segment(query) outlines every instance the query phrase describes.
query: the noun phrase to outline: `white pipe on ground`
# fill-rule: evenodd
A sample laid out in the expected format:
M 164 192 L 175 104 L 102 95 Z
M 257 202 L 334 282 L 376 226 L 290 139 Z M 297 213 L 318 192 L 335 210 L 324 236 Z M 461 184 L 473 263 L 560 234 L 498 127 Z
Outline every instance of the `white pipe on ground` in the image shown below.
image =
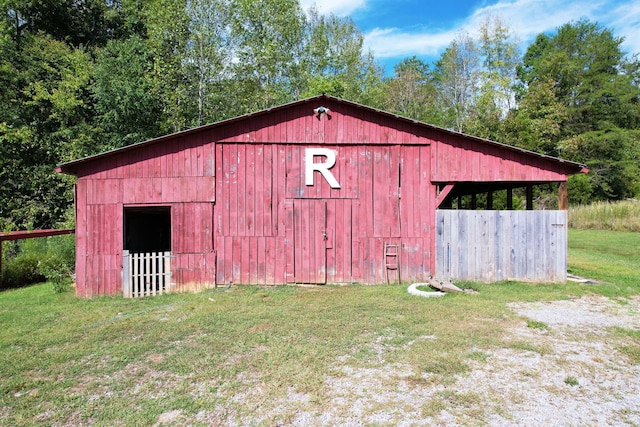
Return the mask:
M 408 292 L 412 295 L 426 297 L 438 297 L 443 296 L 447 293 L 439 291 L 432 292 L 422 291 L 417 289 L 418 286 L 427 286 L 425 287 L 431 286 L 427 283 L 412 283 L 408 288 Z

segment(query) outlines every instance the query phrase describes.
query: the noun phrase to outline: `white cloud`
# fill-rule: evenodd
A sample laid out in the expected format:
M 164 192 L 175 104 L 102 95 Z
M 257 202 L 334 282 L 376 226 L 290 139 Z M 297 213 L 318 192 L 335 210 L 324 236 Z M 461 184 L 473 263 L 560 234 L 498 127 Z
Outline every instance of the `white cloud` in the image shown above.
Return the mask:
M 588 2 L 577 0 L 501 0 L 494 4 L 477 9 L 473 14 L 451 28 L 431 30 L 406 31 L 398 28 L 375 28 L 365 34 L 365 47 L 372 50 L 375 56 L 381 59 L 406 57 L 416 55 L 436 56 L 444 50 L 459 33 L 466 32 L 474 36 L 482 23 L 490 16 L 497 16 L 510 28 L 517 40 L 523 43 L 523 50 L 539 33 L 553 31 L 563 24 L 585 18 L 604 26 L 613 30 L 615 35 L 625 37 L 623 48 L 631 52 L 640 52 L 640 3 L 632 1 L 621 2 L 613 0 L 595 0 Z
M 513 1 L 503 0 L 495 4 L 478 10 L 467 20 L 467 25 L 475 30 L 489 16 L 499 16 L 521 40 L 531 40 L 539 33 L 551 31 L 568 22 L 578 20 L 584 17 L 597 20 L 601 12 L 611 1 L 605 0 L 585 2 L 578 0 L 517 0 Z
M 413 33 L 405 32 L 397 28 L 376 28 L 365 34 L 365 49 L 370 49 L 377 58 L 405 57 L 416 55 L 436 55 L 452 41 L 457 33 L 455 30 L 430 33 L 426 32 L 422 33 Z
M 617 36 L 624 36 L 623 48 L 630 53 L 636 53 L 640 54 L 640 3 L 636 2 L 634 3 L 624 4 L 617 7 L 611 11 L 611 22 L 607 26 L 613 28 Z
M 304 11 L 307 11 L 310 7 L 315 6 L 321 14 L 328 14 L 332 13 L 338 16 L 346 16 L 351 14 L 358 9 L 364 8 L 366 4 L 366 0 L 301 0 L 300 3 Z

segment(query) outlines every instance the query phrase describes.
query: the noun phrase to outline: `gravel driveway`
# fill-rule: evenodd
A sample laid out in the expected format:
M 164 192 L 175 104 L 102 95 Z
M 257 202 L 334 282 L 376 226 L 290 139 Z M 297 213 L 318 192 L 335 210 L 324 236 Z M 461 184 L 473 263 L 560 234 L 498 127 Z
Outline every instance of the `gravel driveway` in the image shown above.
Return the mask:
M 289 413 L 287 425 L 333 425 L 350 426 L 383 425 L 406 426 L 425 425 L 558 426 L 617 426 L 640 425 L 640 365 L 634 364 L 617 349 L 626 339 L 611 328 L 640 329 L 640 299 L 617 302 L 604 297 L 592 296 L 572 300 L 510 304 L 511 310 L 532 322 L 523 321 L 519 326 L 508 331 L 509 339 L 529 345 L 533 350 L 504 348 L 487 352 L 488 356 L 485 361 L 470 361 L 471 370 L 455 377 L 452 384 L 415 385 L 412 367 L 400 364 L 390 364 L 374 368 L 354 368 L 347 365 L 337 367 L 342 374 L 327 380 L 327 397 L 331 409 L 321 414 L 304 411 L 307 396 L 292 393 L 289 398 L 251 421 L 272 419 L 279 414 Z M 434 402 L 442 402 L 442 406 L 434 406 Z

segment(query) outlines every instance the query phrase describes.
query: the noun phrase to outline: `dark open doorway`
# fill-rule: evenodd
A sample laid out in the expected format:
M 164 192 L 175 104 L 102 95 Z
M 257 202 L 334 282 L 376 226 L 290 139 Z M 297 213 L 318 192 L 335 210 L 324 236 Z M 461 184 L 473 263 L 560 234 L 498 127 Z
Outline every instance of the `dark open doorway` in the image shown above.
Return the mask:
M 171 216 L 170 207 L 136 207 L 132 208 L 125 208 L 124 213 L 124 249 L 132 253 L 155 252 L 163 252 L 171 250 Z
M 123 294 L 127 297 L 140 297 L 161 294 L 169 290 L 171 286 L 171 212 L 170 207 L 132 207 L 124 209 L 124 240 L 123 263 Z

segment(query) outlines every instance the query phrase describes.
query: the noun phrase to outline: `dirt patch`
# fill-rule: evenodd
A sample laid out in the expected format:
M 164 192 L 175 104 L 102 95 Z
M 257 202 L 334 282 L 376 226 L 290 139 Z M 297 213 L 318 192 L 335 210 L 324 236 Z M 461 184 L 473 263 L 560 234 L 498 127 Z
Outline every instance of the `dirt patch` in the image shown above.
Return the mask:
M 169 411 L 164 413 L 159 416 L 158 421 L 153 427 L 159 426 L 166 425 L 174 425 L 178 421 L 182 414 L 182 410 L 175 410 Z

